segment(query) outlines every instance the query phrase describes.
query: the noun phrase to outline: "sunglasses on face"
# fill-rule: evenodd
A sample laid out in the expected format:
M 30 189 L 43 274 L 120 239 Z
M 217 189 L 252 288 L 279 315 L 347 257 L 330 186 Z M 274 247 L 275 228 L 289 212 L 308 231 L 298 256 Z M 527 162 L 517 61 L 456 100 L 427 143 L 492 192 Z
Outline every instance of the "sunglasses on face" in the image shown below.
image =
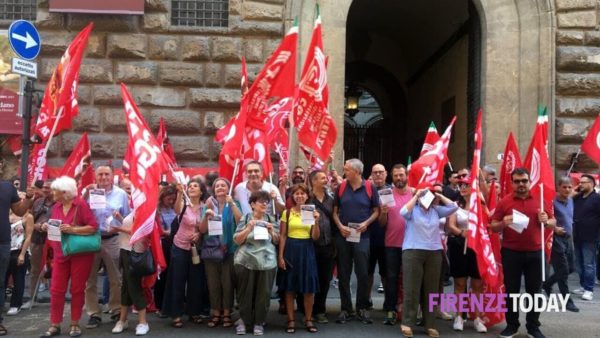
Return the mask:
M 467 177 L 467 174 L 461 174 L 456 176 L 458 177 L 456 178 L 463 178 Z
M 516 179 L 511 181 L 513 182 L 513 183 L 518 185 L 521 184 L 527 184 L 529 181 L 529 179 Z

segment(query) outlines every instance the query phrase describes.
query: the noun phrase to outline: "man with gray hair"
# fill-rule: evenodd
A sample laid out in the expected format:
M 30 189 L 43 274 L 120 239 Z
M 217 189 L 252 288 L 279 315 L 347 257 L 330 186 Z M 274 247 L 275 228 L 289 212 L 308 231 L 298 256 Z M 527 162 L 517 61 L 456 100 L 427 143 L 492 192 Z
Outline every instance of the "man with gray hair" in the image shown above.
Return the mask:
M 113 169 L 109 166 L 100 166 L 96 168 L 96 183 L 86 186 L 86 198 L 93 212 L 101 232 L 101 251 L 95 255 L 91 272 L 86 284 L 85 297 L 85 303 L 86 311 L 90 317 L 86 327 L 89 329 L 98 327 L 101 322 L 101 313 L 98 301 L 97 280 L 99 266 L 102 261 L 108 275 L 110 287 L 109 305 L 109 312 L 112 313 L 111 319 L 115 321 L 119 318 L 119 313 L 121 305 L 121 275 L 119 269 L 119 258 L 120 246 L 117 227 L 121 227 L 121 222 L 114 215 L 119 214 L 124 218 L 131 212 L 128 195 L 124 190 L 113 184 Z
M 573 190 L 572 180 L 569 176 L 564 176 L 559 180 L 557 196 L 554 201 L 554 210 L 557 223 L 554 230 L 553 242 L 551 256 L 551 262 L 554 272 L 541 286 L 549 296 L 552 292 L 552 288 L 555 283 L 558 283 L 560 293 L 564 296 L 569 295 L 569 290 L 567 281 L 569 273 L 574 271 L 572 234 L 573 232 L 573 214 L 574 208 L 573 201 L 571 197 Z M 570 297 L 569 298 L 566 307 L 567 311 L 579 312 L 579 310 L 575 305 Z
M 369 227 L 379 216 L 379 196 L 377 190 L 370 181 L 363 179 L 361 175 L 364 167 L 363 163 L 357 159 L 349 159 L 344 166 L 344 173 L 346 178 L 340 185 L 336 191 L 333 213 L 333 220 L 336 226 L 332 228 L 333 239 L 338 255 L 338 274 L 341 303 L 341 311 L 336 322 L 341 324 L 346 323 L 353 313 L 353 309 L 350 288 L 350 278 L 352 273 L 353 263 L 356 269 L 357 284 L 356 301 L 356 309 L 358 313 L 358 318 L 364 323 L 369 324 L 373 323 L 368 311 L 369 305 L 368 271 L 370 247 Z

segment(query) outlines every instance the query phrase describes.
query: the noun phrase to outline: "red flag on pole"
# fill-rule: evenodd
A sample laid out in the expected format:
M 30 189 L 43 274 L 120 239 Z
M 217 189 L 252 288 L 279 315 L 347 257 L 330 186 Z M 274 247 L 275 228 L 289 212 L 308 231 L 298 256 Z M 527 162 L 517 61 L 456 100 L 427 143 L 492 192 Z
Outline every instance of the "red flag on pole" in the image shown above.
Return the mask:
M 65 175 L 74 178 L 78 183 L 80 191 L 88 185 L 94 183 L 95 178 L 93 169 L 91 163 L 91 151 L 87 133 L 84 132 L 66 161 L 60 173 L 61 176 Z
M 35 129 L 35 133 L 45 142 L 51 137 L 53 127 L 58 118 L 54 135 L 58 134 L 63 130 L 71 128 L 72 119 L 78 114 L 77 94 L 79 71 L 82 59 L 87 43 L 89 35 L 93 27 L 93 23 L 90 23 L 75 37 L 65 52 L 57 66 L 46 88 L 42 102 Z
M 543 210 L 549 214 L 553 214 L 553 204 L 550 202 L 554 200 L 556 194 L 554 182 L 554 177 L 552 168 L 546 148 L 547 141 L 544 137 L 544 125 L 539 122 L 536 126 L 527 154 L 522 165 L 530 171 L 530 191 L 531 195 L 540 198 L 541 191 L 540 184 L 543 185 L 543 197 L 544 205 L 547 205 L 549 210 Z M 553 236 L 553 230 L 547 230 L 542 227 L 545 239 L 543 244 L 545 247 L 546 260 L 549 261 L 551 256 L 551 251 Z
M 132 196 L 134 217 L 131 233 L 131 240 L 132 244 L 156 231 L 154 226 L 158 202 L 160 175 L 169 168 L 170 160 L 152 134 L 141 114 L 140 114 L 125 85 L 121 83 L 121 90 L 125 108 L 125 115 L 129 138 L 129 146 L 131 158 L 129 162 L 130 170 L 129 175 L 133 188 Z
M 581 146 L 581 150 L 585 152 L 587 156 L 593 160 L 600 165 L 600 113 L 594 123 L 588 132 L 586 137 Z
M 327 61 L 323 49 L 321 25 L 321 17 L 317 5 L 317 16 L 311 40 L 302 72 L 298 95 L 296 99 L 293 121 L 298 131 L 298 137 L 299 143 L 310 149 L 312 153 L 324 162 L 328 159 L 331 151 L 335 144 L 337 136 L 337 129 L 334 121 L 328 111 Z
M 421 156 L 425 154 L 425 153 L 433 148 L 435 143 L 440 139 L 440 137 L 435 126 L 434 122 L 432 121 L 428 129 L 422 148 L 420 155 Z
M 424 155 L 420 156 L 418 160 L 411 164 L 411 167 L 409 171 L 409 186 L 417 187 L 419 183 L 424 182 L 432 184 L 442 181 L 443 177 L 440 177 L 440 168 L 444 167 L 448 160 L 447 153 L 453 125 L 457 117 L 454 117 L 440 139 L 435 143 L 433 148 L 425 153 Z
M 48 178 L 48 174 L 46 154 L 46 143 L 38 143 L 34 145 L 29 160 L 27 180 L 27 186 L 29 186 L 38 180 L 45 180 Z
M 170 159 L 174 166 L 177 167 L 174 151 L 170 143 L 167 132 L 165 123 L 163 117 L 160 117 L 160 121 L 159 128 L 156 139 L 161 146 L 165 153 Z
M 507 140 L 500 170 L 500 197 L 502 198 L 508 194 L 512 193 L 513 189 L 512 190 L 511 174 L 514 169 L 522 166 L 521 160 L 518 148 L 512 132 L 510 132 Z

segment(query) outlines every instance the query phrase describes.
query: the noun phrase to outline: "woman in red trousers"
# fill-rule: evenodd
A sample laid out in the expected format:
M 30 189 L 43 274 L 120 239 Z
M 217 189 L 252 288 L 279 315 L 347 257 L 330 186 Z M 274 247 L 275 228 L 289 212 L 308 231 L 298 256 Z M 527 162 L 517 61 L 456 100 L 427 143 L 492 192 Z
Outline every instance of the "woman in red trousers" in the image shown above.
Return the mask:
M 95 253 L 86 253 L 69 256 L 65 256 L 62 251 L 60 239 L 55 238 L 49 234 L 48 241 L 54 253 L 52 267 L 51 286 L 50 290 L 51 300 L 50 328 L 40 337 L 51 337 L 59 335 L 61 331 L 60 325 L 62 321 L 65 302 L 65 296 L 70 279 L 71 283 L 70 291 L 71 295 L 71 322 L 69 332 L 69 337 L 77 337 L 81 335 L 81 329 L 78 323 L 81 318 L 85 299 L 84 294 L 86 282 L 90 273 Z M 56 202 L 53 207 L 50 219 L 60 221 L 60 234 L 93 235 L 97 230 L 98 226 L 91 210 L 86 201 L 77 196 L 77 184 L 72 178 L 64 176 L 55 180 L 51 186 L 53 195 Z M 44 231 L 53 226 L 45 222 L 42 226 Z

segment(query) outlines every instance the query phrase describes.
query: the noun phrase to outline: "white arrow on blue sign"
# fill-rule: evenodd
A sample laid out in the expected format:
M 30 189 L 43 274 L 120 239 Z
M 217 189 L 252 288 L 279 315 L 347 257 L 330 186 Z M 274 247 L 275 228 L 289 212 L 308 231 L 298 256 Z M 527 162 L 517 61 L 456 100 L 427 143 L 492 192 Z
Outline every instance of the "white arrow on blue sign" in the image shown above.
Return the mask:
M 35 59 L 39 54 L 41 46 L 41 38 L 36 28 L 31 22 L 24 20 L 16 20 L 9 26 L 8 35 L 9 42 L 14 52 L 20 57 L 27 60 Z

